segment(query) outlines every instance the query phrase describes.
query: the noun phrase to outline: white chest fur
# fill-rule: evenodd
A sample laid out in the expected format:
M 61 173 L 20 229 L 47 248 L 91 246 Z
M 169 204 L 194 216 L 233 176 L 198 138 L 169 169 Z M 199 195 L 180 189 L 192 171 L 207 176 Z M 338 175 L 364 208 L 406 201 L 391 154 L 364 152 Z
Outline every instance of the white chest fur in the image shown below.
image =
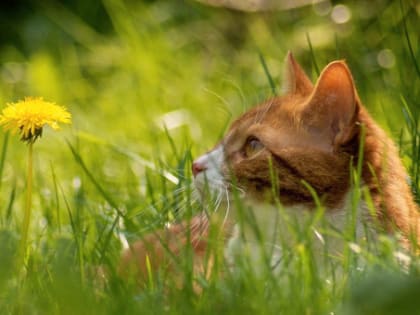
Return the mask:
M 309 209 L 297 206 L 291 207 L 276 207 L 272 205 L 253 204 L 245 206 L 236 212 L 236 223 L 232 236 L 226 244 L 225 255 L 228 262 L 234 267 L 240 260 L 245 260 L 258 270 L 266 266 L 276 271 L 280 265 L 286 248 L 289 254 L 303 246 L 307 250 L 311 249 L 316 258 L 322 258 L 324 254 L 339 257 L 348 244 L 355 244 L 363 242 L 368 238 L 375 237 L 368 211 L 363 202 L 352 210 L 349 193 L 341 209 L 330 209 L 326 211 Z

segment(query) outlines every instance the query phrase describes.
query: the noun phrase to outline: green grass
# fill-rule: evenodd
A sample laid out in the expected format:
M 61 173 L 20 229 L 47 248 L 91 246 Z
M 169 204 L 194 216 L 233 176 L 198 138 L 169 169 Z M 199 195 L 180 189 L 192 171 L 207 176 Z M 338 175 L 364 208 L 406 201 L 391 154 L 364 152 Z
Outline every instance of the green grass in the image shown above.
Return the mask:
M 236 272 L 224 271 L 224 277 L 192 278 L 188 248 L 177 270 L 177 276 L 184 279 L 182 287 L 175 285 L 173 277 L 158 278 L 141 290 L 126 279 L 119 279 L 115 274 L 121 249 L 120 234 L 132 241 L 170 221 L 188 217 L 202 208 L 191 200 L 191 160 L 218 142 L 232 119 L 280 88 L 282 64 L 287 51 L 291 50 L 314 80 L 324 65 L 335 59 L 345 59 L 352 70 L 361 98 L 372 114 L 399 144 L 404 162 L 411 175 L 413 191 L 420 197 L 420 138 L 419 128 L 420 106 L 420 45 L 418 34 L 420 7 L 413 1 L 367 1 L 348 4 L 352 18 L 345 24 L 333 23 L 331 14 L 318 15 L 312 6 L 286 11 L 259 13 L 244 13 L 208 7 L 193 2 L 173 1 L 126 2 L 113 0 L 104 0 L 101 4 L 106 15 L 109 26 L 106 30 L 94 28 L 96 17 L 82 18 L 79 11 L 57 4 L 33 5 L 32 13 L 11 27 L 18 30 L 19 38 L 0 42 L 0 103 L 5 104 L 29 95 L 40 96 L 66 106 L 73 114 L 73 124 L 59 132 L 47 130 L 34 147 L 34 187 L 29 260 L 23 271 L 14 263 L 21 231 L 25 188 L 26 145 L 13 135 L 1 134 L 0 164 L 0 314 L 340 314 L 415 314 L 419 306 L 419 259 L 414 257 L 412 266 L 405 274 L 394 257 L 396 246 L 390 238 L 381 235 L 378 242 L 362 244 L 360 250 L 348 247 L 341 257 L 326 257 L 320 261 L 315 260 L 308 235 L 312 224 L 301 228 L 291 223 L 290 229 L 297 241 L 295 247 L 285 248 L 285 258 L 279 275 L 274 276 L 268 267 L 256 275 L 246 258 Z M 105 284 L 93 274 L 100 265 L 110 272 Z M 197 295 L 192 288 L 198 284 L 203 294 Z M 336 232 L 337 236 L 351 240 L 345 234 Z M 217 267 L 226 269 L 221 261 Z

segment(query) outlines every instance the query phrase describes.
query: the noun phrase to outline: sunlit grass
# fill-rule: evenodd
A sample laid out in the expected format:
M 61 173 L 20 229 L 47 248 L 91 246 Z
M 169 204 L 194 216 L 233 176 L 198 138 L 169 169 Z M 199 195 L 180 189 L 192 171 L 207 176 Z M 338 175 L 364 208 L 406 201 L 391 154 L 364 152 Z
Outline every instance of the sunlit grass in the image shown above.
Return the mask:
M 246 256 L 235 272 L 226 267 L 221 256 L 216 265 L 223 275 L 193 277 L 188 248 L 179 263 L 175 277 L 157 277 L 141 290 L 131 279 L 121 279 L 117 274 L 118 263 L 124 240 L 133 241 L 171 221 L 187 218 L 203 209 L 198 202 L 192 202 L 190 169 L 192 158 L 212 147 L 220 138 L 231 120 L 279 88 L 282 76 L 282 63 L 287 51 L 291 50 L 310 75 L 315 79 L 317 70 L 333 59 L 345 59 L 352 70 L 361 99 L 380 123 L 400 145 L 402 157 L 412 177 L 413 192 L 419 193 L 420 163 L 419 122 L 420 76 L 418 69 L 419 44 L 417 30 L 420 8 L 397 1 L 375 1 L 348 5 L 352 19 L 340 25 L 331 16 L 332 6 L 327 13 L 311 6 L 289 11 L 248 14 L 206 7 L 192 2 L 164 1 L 128 4 L 120 1 L 103 1 L 112 28 L 107 34 L 100 33 L 65 6 L 48 5 L 35 8 L 37 18 L 27 18 L 31 28 L 50 30 L 42 38 L 22 29 L 23 48 L 13 43 L 1 43 L 0 101 L 3 105 L 29 95 L 40 96 L 68 106 L 73 115 L 73 126 L 57 134 L 46 130 L 34 153 L 33 218 L 30 231 L 31 254 L 28 260 L 26 281 L 22 282 L 14 270 L 14 261 L 20 238 L 20 227 L 24 206 L 26 148 L 14 137 L 0 136 L 0 314 L 163 314 L 213 314 L 217 313 L 236 314 L 391 314 L 400 305 L 406 306 L 405 314 L 411 314 L 418 301 L 409 292 L 418 292 L 418 258 L 405 272 L 395 255 L 397 246 L 390 237 L 380 236 L 378 242 L 348 246 L 342 255 L 327 255 L 319 260 L 314 259 L 316 249 L 309 235 L 313 226 L 310 221 L 305 227 L 290 223 L 290 233 L 296 241 L 295 246 L 285 246 L 285 258 L 277 275 L 266 266 L 257 274 Z M 352 242 L 351 238 L 339 231 L 329 230 L 330 236 Z M 399 292 L 407 292 L 390 306 L 387 302 Z M 106 270 L 106 280 L 97 275 L 99 270 Z M 375 290 L 388 293 L 370 297 Z M 237 209 L 247 213 L 238 199 Z M 244 215 L 244 225 L 251 219 Z M 220 247 L 212 249 L 220 255 Z

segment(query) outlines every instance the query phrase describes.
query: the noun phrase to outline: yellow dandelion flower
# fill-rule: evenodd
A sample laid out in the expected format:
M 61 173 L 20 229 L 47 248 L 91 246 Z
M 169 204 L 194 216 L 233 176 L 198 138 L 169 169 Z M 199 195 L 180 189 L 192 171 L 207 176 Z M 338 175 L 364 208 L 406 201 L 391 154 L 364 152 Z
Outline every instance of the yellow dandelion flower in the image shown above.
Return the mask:
M 33 142 L 42 135 L 42 129 L 44 125 L 48 125 L 55 130 L 59 129 L 59 123 L 71 124 L 71 115 L 65 108 L 54 103 L 45 101 L 40 97 L 26 97 L 25 99 L 14 103 L 8 103 L 6 108 L 4 108 L 0 117 L 0 125 L 3 125 L 5 130 L 10 130 L 14 133 L 20 133 L 21 139 L 22 141 Z

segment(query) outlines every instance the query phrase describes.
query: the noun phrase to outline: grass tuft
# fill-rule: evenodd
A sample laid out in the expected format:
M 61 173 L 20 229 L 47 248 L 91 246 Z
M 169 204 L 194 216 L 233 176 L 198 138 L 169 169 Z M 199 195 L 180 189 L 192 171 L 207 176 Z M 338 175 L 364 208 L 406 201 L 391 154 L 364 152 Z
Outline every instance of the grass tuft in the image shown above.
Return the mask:
M 86 3 L 80 0 L 64 5 L 32 1 L 18 12 L 1 7 L 0 14 L 8 32 L 0 43 L 0 98 L 2 105 L 29 95 L 44 97 L 66 105 L 73 116 L 73 126 L 53 135 L 46 127 L 34 153 L 33 213 L 28 244 L 30 249 L 24 282 L 15 267 L 24 203 L 25 147 L 5 133 L 0 153 L 0 314 L 293 314 L 414 314 L 419 308 L 419 258 L 401 250 L 392 238 L 381 234 L 375 243 L 366 231 L 361 240 L 355 238 L 354 213 L 350 214 L 345 228 L 339 231 L 324 220 L 322 198 L 314 198 L 318 206 L 312 217 L 298 218 L 286 212 L 278 199 L 276 218 L 288 236 L 279 240 L 283 253 L 276 269 L 271 268 L 272 240 L 265 239 L 254 214 L 235 191 L 232 204 L 239 223 L 251 231 L 261 257 L 259 264 L 249 255 L 243 255 L 234 269 L 228 268 L 218 236 L 218 225 L 212 226 L 208 262 L 217 271 L 210 275 L 193 273 L 192 247 L 185 247 L 173 273 L 155 273 L 142 288 L 132 278 L 121 278 L 118 274 L 121 251 L 126 244 L 170 223 L 176 223 L 204 210 L 211 214 L 214 199 L 201 205 L 193 191 L 190 168 L 193 159 L 217 144 L 231 121 L 259 101 L 277 93 L 285 53 L 290 50 L 304 68 L 318 74 L 325 63 L 343 57 L 351 68 L 361 98 L 376 119 L 400 145 L 401 156 L 411 176 L 411 188 L 420 200 L 420 147 L 419 112 L 420 86 L 418 24 L 419 8 L 413 1 L 381 0 L 329 5 L 314 4 L 288 10 L 248 13 L 206 6 L 198 2 L 172 1 L 151 1 L 129 2 L 110 0 Z M 360 189 L 352 197 L 355 212 L 361 198 L 371 205 L 367 190 Z M 333 242 L 341 242 L 344 249 L 340 254 L 326 250 Z M 352 182 L 359 187 L 361 164 L 352 172 Z M 322 247 L 315 231 L 326 236 Z

